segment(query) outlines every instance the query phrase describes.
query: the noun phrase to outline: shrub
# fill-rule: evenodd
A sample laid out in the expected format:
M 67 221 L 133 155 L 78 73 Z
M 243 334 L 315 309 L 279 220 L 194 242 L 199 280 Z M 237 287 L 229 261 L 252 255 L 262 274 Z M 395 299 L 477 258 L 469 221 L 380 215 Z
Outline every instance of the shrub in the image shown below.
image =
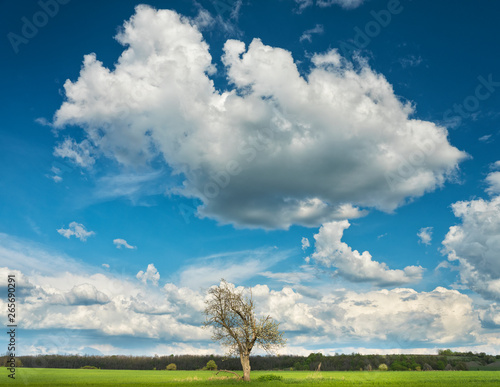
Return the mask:
M 388 366 L 384 363 L 383 363 L 379 365 L 378 369 L 381 371 L 386 371 L 388 370 Z
M 171 363 L 166 366 L 166 370 L 177 370 L 177 368 L 176 364 L 172 363 Z
M 98 369 L 98 368 L 94 366 L 87 365 L 85 366 L 79 368 L 81 369 Z
M 453 370 L 453 367 L 449 364 L 447 364 L 445 368 L 446 371 L 450 371 Z
M 395 371 L 407 371 L 408 369 L 409 368 L 397 361 L 396 361 L 392 363 L 390 367 L 390 370 Z
M 423 370 L 426 371 L 432 371 L 433 369 L 429 364 L 425 363 L 423 366 Z
M 455 368 L 458 370 L 460 370 L 464 371 L 468 370 L 466 363 L 462 362 L 459 362 L 456 366 Z
M 214 360 L 209 360 L 206 365 L 205 368 L 207 370 L 217 370 L 217 365 Z
M 8 356 L 3 357 L 5 358 L 0 358 L 0 366 L 3 362 L 3 366 L 7 367 L 11 367 L 10 357 Z M 22 367 L 23 365 L 20 359 L 16 358 L 15 359 L 14 363 L 15 367 Z
M 259 381 L 282 381 L 283 379 L 283 377 L 279 375 L 269 374 L 267 375 L 263 375 L 258 378 Z

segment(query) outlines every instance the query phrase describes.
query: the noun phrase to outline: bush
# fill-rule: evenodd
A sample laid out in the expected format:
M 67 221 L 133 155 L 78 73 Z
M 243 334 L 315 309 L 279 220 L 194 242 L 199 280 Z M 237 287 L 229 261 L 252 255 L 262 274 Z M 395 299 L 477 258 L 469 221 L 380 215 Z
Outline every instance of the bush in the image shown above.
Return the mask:
M 397 361 L 396 361 L 392 363 L 390 367 L 390 370 L 395 371 L 407 371 L 408 369 L 409 368 Z
M 282 381 L 283 379 L 283 377 L 279 375 L 269 374 L 267 375 L 263 375 L 258 378 L 259 381 Z
M 432 371 L 433 369 L 429 364 L 425 363 L 423 366 L 423 370 L 426 371 Z
M 166 366 L 166 370 L 177 370 L 177 368 L 176 364 L 172 363 L 171 363 Z
M 459 362 L 456 366 L 456 370 L 460 370 L 464 371 L 468 370 L 466 363 L 462 362 Z
M 383 363 L 379 365 L 378 369 L 381 371 L 386 371 L 388 370 L 388 366 L 385 364 Z
M 217 370 L 217 365 L 214 360 L 209 360 L 206 365 L 205 368 L 207 370 Z
M 98 368 L 94 366 L 87 365 L 85 366 L 79 368 L 81 369 L 98 369 Z
M 11 367 L 10 357 L 9 356 L 5 356 L 5 357 L 0 359 L 0 363 L 1 365 L 3 361 L 3 366 L 7 367 Z M 14 363 L 15 367 L 22 367 L 23 365 L 20 359 L 16 357 Z

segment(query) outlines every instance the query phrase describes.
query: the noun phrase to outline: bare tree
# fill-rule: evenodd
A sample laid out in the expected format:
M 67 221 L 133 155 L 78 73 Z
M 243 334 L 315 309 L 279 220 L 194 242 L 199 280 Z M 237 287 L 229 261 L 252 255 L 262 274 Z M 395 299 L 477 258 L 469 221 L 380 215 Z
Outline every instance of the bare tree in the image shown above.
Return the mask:
M 219 342 L 228 349 L 230 355 L 239 355 L 243 370 L 243 377 L 244 381 L 250 381 L 250 353 L 256 344 L 269 353 L 274 352 L 277 348 L 285 346 L 286 341 L 283 337 L 283 332 L 278 331 L 279 323 L 275 322 L 272 317 L 267 316 L 256 319 L 255 308 L 250 289 L 248 297 L 243 296 L 243 291 L 239 291 L 222 279 L 220 285 L 212 287 L 208 290 L 209 297 L 206 302 L 206 307 L 204 313 L 206 317 L 205 326 L 214 328 L 212 339 Z

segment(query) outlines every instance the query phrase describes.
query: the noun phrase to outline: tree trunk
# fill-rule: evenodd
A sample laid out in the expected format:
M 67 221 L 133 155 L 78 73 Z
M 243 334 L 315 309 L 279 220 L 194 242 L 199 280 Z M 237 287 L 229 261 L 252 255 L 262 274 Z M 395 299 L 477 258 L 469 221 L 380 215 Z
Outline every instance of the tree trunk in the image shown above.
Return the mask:
M 250 372 L 251 368 L 250 365 L 249 354 L 240 354 L 240 358 L 243 370 L 243 377 L 244 381 L 250 381 Z

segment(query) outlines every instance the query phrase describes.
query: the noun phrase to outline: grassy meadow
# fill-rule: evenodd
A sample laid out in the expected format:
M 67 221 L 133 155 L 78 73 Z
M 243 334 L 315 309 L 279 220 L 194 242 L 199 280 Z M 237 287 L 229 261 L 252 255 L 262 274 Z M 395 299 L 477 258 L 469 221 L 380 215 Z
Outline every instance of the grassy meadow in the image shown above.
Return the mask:
M 15 380 L 8 378 L 8 370 L 3 367 L 0 376 L 0 386 L 28 385 L 37 386 L 146 386 L 165 385 L 178 386 L 182 385 L 205 386 L 234 385 L 247 385 L 248 383 L 235 379 L 231 374 L 223 373 L 216 375 L 216 371 L 157 371 L 54 369 L 17 368 Z M 298 386 L 331 386 L 335 385 L 358 386 L 455 386 L 459 385 L 474 386 L 500 386 L 500 371 L 448 371 L 410 372 L 383 372 L 377 371 L 351 372 L 333 371 L 325 372 L 297 371 L 252 371 L 252 385 L 273 386 L 287 385 Z M 283 380 L 258 380 L 267 375 L 274 375 L 281 376 Z

